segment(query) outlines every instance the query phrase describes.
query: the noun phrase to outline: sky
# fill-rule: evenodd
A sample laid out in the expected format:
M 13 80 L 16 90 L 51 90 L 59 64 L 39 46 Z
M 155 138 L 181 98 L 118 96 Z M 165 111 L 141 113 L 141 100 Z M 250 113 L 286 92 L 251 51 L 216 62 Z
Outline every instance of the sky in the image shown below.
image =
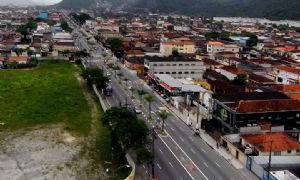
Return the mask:
M 37 5 L 51 5 L 59 2 L 62 0 L 0 0 L 0 5 L 15 5 L 20 6 Z

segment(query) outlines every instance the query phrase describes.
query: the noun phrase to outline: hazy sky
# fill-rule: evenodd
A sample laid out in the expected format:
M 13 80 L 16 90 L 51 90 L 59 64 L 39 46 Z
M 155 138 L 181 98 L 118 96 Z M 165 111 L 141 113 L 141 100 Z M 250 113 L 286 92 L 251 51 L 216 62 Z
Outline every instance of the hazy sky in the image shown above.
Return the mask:
M 35 5 L 51 5 L 59 2 L 62 0 L 0 0 L 0 5 L 10 5 L 8 4 L 20 6 Z

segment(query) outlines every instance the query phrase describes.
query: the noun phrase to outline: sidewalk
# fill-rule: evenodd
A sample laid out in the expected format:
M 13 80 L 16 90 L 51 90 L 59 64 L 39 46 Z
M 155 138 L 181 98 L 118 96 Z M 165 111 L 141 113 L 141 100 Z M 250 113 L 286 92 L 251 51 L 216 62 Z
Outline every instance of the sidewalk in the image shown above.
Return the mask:
M 217 148 L 217 143 L 215 139 L 214 139 L 204 131 L 205 130 L 200 129 L 201 138 L 213 149 L 221 156 L 231 165 L 236 169 L 240 171 L 243 176 L 247 179 L 255 180 L 258 179 L 254 174 L 250 171 L 233 156 L 224 148 L 220 146 L 218 147 Z M 177 109 L 164 101 L 165 100 L 155 93 L 155 96 L 171 111 L 180 119 L 185 123 L 187 123 L 186 120 L 187 120 L 187 116 L 184 115 Z M 196 125 L 196 124 L 194 121 L 192 125 L 193 127 L 194 130 Z

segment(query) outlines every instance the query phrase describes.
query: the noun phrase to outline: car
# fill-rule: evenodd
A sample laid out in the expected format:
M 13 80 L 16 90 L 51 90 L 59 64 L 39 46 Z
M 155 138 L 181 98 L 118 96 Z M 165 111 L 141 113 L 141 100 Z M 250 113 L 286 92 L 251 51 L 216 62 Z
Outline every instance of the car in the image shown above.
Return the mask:
M 137 107 L 136 108 L 135 106 L 134 111 L 136 114 L 141 114 L 143 112 Z
M 108 71 L 106 74 L 107 76 L 111 76 L 111 75 Z
M 168 103 L 171 101 L 170 98 L 166 97 L 168 98 L 165 98 L 165 101 Z

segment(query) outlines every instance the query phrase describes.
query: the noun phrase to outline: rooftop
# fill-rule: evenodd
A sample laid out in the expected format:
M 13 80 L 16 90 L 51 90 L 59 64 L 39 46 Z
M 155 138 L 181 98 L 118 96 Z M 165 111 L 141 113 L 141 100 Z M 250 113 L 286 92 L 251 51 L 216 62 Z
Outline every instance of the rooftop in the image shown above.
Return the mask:
M 225 44 L 224 43 L 217 41 L 210 41 L 206 44 L 211 45 L 217 45 L 221 46 Z
M 231 103 L 227 103 L 226 105 L 228 106 L 238 113 L 258 113 L 269 112 L 288 111 L 300 111 L 300 102 L 296 100 L 290 99 L 272 99 L 270 100 L 245 100 L 247 101 L 242 100 L 237 102 Z
M 184 62 L 193 61 L 197 61 L 202 62 L 193 58 L 181 57 L 173 57 L 171 56 L 167 57 L 151 56 L 145 56 L 145 60 L 148 60 L 150 62 L 173 62 L 175 61 L 180 62 L 180 61 Z
M 260 151 L 265 152 L 269 152 L 271 148 L 272 152 L 282 151 L 293 150 L 300 150 L 300 143 L 294 139 L 283 133 L 279 132 L 278 133 L 260 134 L 254 134 L 242 135 L 241 137 L 247 142 L 253 145 Z M 272 148 L 271 145 L 271 141 L 272 143 Z

